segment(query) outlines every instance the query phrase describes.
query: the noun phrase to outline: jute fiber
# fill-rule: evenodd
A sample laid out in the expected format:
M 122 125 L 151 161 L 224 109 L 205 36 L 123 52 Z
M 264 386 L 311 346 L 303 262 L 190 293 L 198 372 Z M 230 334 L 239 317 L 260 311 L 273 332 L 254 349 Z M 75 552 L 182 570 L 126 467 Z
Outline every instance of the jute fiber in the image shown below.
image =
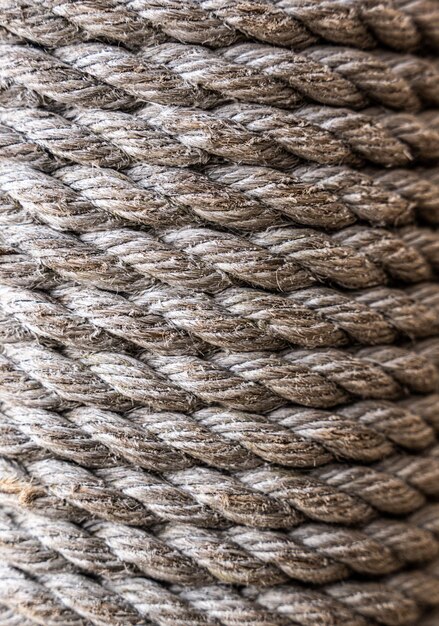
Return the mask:
M 439 248 L 439 1 L 429 0 L 0 0 L 0 626 L 439 626 Z

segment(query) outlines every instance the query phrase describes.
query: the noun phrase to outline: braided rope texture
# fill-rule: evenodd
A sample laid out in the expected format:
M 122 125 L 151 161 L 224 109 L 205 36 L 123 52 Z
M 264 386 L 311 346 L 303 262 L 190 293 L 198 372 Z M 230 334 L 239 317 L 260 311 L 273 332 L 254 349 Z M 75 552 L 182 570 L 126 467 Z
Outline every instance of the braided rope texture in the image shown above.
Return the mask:
M 435 0 L 0 0 L 0 626 L 439 626 L 439 2 Z

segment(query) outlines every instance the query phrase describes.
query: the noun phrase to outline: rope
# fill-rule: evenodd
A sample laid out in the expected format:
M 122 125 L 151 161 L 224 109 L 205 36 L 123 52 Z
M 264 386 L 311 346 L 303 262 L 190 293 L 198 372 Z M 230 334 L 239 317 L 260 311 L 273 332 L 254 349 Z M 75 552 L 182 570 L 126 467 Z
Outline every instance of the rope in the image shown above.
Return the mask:
M 439 86 L 439 6 L 431 0 L 57 0 L 0 0 L 0 625 L 13 626 L 434 626 L 439 611 L 439 286 Z

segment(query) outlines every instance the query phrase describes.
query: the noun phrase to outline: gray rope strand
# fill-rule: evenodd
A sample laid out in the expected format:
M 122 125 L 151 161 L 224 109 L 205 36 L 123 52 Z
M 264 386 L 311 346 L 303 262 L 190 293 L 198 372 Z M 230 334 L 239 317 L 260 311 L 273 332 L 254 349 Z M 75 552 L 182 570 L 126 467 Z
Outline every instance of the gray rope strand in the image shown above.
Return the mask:
M 228 167 L 207 168 L 205 173 L 216 181 L 241 191 L 304 224 L 328 226 L 332 228 L 345 225 L 359 218 L 378 223 L 388 220 L 401 223 L 410 216 L 410 201 L 416 204 L 428 220 L 435 221 L 436 208 L 434 183 L 407 171 L 396 171 L 374 180 L 358 172 L 341 168 L 301 168 L 287 176 L 272 169 L 238 166 Z M 143 166 L 131 168 L 128 173 L 136 182 L 165 196 L 196 212 L 203 218 L 240 227 L 253 228 L 249 219 L 255 219 L 255 227 L 263 227 L 264 220 L 268 220 L 267 209 L 238 195 L 225 194 L 225 190 L 194 173 Z M 48 149 L 58 157 L 66 157 L 83 164 L 125 166 L 127 157 L 119 156 L 116 146 L 112 157 L 120 159 L 109 164 L 106 152 L 102 153 L 102 141 L 58 116 L 20 111 L 11 114 L 3 109 L 0 119 L 27 136 L 14 136 L 14 158 L 20 158 L 21 145 L 29 142 L 29 138 L 36 142 L 35 150 Z M 141 142 L 158 132 L 148 128 L 136 127 L 120 114 L 113 113 L 110 120 L 108 112 L 80 113 L 80 121 L 94 131 L 102 132 L 138 158 L 154 163 L 156 151 L 146 153 Z M 186 155 L 171 142 L 169 153 L 174 156 L 171 165 L 187 165 Z M 65 139 L 56 140 L 53 131 L 61 134 L 74 133 L 73 152 Z M 161 157 L 168 165 L 167 149 L 162 138 L 158 137 L 154 141 L 165 155 Z M 244 211 L 245 223 L 230 222 L 234 217 L 232 211 Z M 209 205 L 210 211 L 206 211 L 207 194 L 212 194 L 215 210 Z M 168 196 L 172 187 L 163 184 L 170 176 L 173 183 L 172 196 Z M 5 155 L 11 154 L 11 145 L 8 138 Z M 89 137 L 88 150 L 80 148 Z M 127 135 L 130 129 L 141 135 Z M 113 176 L 118 189 L 122 183 Z M 45 169 L 54 167 L 50 161 Z M 273 198 L 274 184 L 278 187 Z M 220 209 L 222 203 L 225 210 L 223 214 Z M 203 203 L 197 204 L 198 195 Z M 300 196 L 304 205 L 297 201 Z M 434 144 L 430 141 L 425 146 Z
M 299 472 L 272 471 L 261 468 L 239 472 L 235 478 L 227 478 L 215 471 L 199 468 L 195 471 L 183 470 L 165 475 L 178 489 L 188 494 L 202 505 L 207 505 L 240 523 L 267 526 L 266 515 L 260 508 L 260 515 L 255 513 L 259 507 L 257 491 L 262 490 L 270 499 L 280 497 L 312 519 L 332 522 L 337 520 L 354 523 L 367 513 L 366 518 L 371 516 L 370 505 L 386 512 L 399 513 L 415 510 L 424 502 L 420 489 L 431 494 L 434 489 L 434 474 L 438 469 L 431 458 L 433 481 L 428 475 L 425 482 L 411 477 L 420 473 L 419 464 L 409 465 L 403 478 L 384 472 L 353 466 L 345 470 L 327 467 L 307 475 Z M 163 515 L 163 505 L 157 506 L 157 501 L 148 494 L 147 484 L 159 484 L 156 478 L 123 466 L 104 468 L 96 473 L 129 497 L 133 496 L 146 504 L 155 514 Z M 31 464 L 32 471 L 59 494 L 81 507 L 97 506 L 89 502 L 97 480 L 85 472 L 83 476 L 91 487 L 90 496 L 79 494 L 79 499 L 65 491 L 65 484 L 57 479 L 48 468 L 57 462 L 49 460 Z M 242 490 L 248 491 L 242 483 L 252 489 L 254 501 L 254 515 L 249 517 L 237 502 L 230 501 L 230 508 L 220 494 Z M 291 508 L 290 513 L 276 518 L 269 514 L 267 519 L 283 528 L 291 522 Z M 316 506 L 319 500 L 312 502 L 306 494 L 313 484 L 316 497 L 320 498 L 319 491 L 326 500 L 322 511 Z M 173 506 L 171 510 L 171 519 L 183 521 L 186 515 L 184 509 Z M 72 481 L 80 480 L 73 465 L 61 464 L 59 471 L 65 466 L 66 473 Z M 163 482 L 161 489 L 166 502 L 168 488 Z M 376 484 L 376 488 L 371 491 L 370 484 Z M 328 498 L 332 490 L 333 503 Z M 345 501 L 341 511 L 336 509 Z M 209 484 L 215 489 L 206 491 Z M 415 486 L 410 486 L 407 480 L 412 481 Z M 113 515 L 110 508 L 106 515 Z M 352 509 L 349 513 L 345 506 Z M 364 504 L 358 498 L 364 499 Z
M 255 403 L 254 410 L 266 410 L 282 403 L 279 397 L 294 400 L 306 405 L 311 401 L 306 390 L 307 381 L 312 380 L 321 386 L 322 393 L 319 406 L 329 406 L 342 402 L 347 393 L 369 397 L 391 398 L 400 392 L 399 383 L 426 394 L 433 390 L 437 380 L 437 376 L 433 366 L 425 357 L 398 349 L 378 349 L 369 349 L 365 354 L 366 359 L 350 357 L 336 351 L 321 351 L 304 359 L 304 354 L 296 351 L 278 358 L 259 353 L 236 354 L 232 357 L 220 353 L 206 360 L 188 356 L 144 356 L 145 365 L 139 360 L 123 354 L 104 352 L 78 356 L 100 377 L 124 395 L 143 403 L 151 392 L 156 396 L 153 389 L 148 390 L 144 380 L 139 389 L 118 373 L 115 368 L 117 363 L 141 381 L 146 378 L 158 382 L 150 368 L 166 375 L 173 386 L 175 382 L 187 392 L 194 393 L 204 401 L 212 399 L 232 408 L 242 409 L 244 405 L 239 402 L 240 393 L 252 393 Z M 59 360 L 60 371 L 68 371 L 74 363 L 52 351 L 47 352 L 31 344 L 23 345 L 22 355 L 10 344 L 4 347 L 33 376 L 61 392 L 62 397 L 74 401 L 85 394 L 81 390 L 88 376 L 95 376 L 75 364 L 72 370 L 76 372 L 77 386 L 74 390 L 63 384 L 62 379 L 52 376 L 49 364 L 52 359 Z M 107 397 L 104 386 L 100 385 L 103 394 L 95 394 L 94 401 L 104 407 L 111 407 L 112 401 L 119 405 L 118 395 L 111 394 Z M 203 382 L 203 377 L 217 378 L 218 390 L 208 389 Z M 283 373 L 284 379 L 279 385 L 273 377 L 277 367 Z M 409 368 L 410 375 L 405 377 L 400 367 L 405 362 Z M 233 380 L 239 380 L 240 391 L 229 386 Z M 349 363 L 349 373 L 343 372 L 342 363 Z M 362 374 L 364 381 L 356 380 L 357 372 Z M 326 367 L 329 358 L 332 362 L 332 368 Z M 296 359 L 300 359 L 300 366 L 293 364 Z M 43 369 L 38 372 L 36 361 Z M 248 381 L 247 385 L 241 380 L 241 376 Z M 268 390 L 278 395 L 276 399 Z M 46 357 L 47 365 L 42 366 Z M 165 407 L 172 410 L 178 407 Z M 301 382 L 301 376 L 307 377 Z
M 322 411 L 281 409 L 273 414 L 274 421 L 293 429 L 298 433 L 296 437 L 271 424 L 261 416 L 247 416 L 237 411 L 220 409 L 205 409 L 193 415 L 196 421 L 234 440 L 243 441 L 245 447 L 265 459 L 288 465 L 303 467 L 317 465 L 319 457 L 323 463 L 332 460 L 327 451 L 349 458 L 365 460 L 374 460 L 393 450 L 377 435 L 367 430 L 363 431 L 359 425 Z M 129 419 L 136 419 L 143 429 L 146 425 L 152 432 L 177 447 L 181 446 L 183 451 L 219 467 L 225 466 L 220 453 L 227 449 L 225 442 L 212 439 L 212 435 L 180 415 L 167 414 L 159 429 L 154 418 L 144 411 L 136 411 Z M 405 415 L 404 411 L 393 411 L 383 402 L 361 404 L 357 413 L 353 413 L 356 419 L 364 418 L 366 426 L 370 421 L 374 427 L 400 445 L 410 448 L 419 449 L 431 442 L 431 431 L 413 414 Z M 22 402 L 32 408 L 62 406 L 65 400 L 54 397 L 53 392 L 44 392 L 38 382 L 27 379 L 24 373 L 16 369 L 5 358 L 3 367 L 8 373 L 9 382 L 2 385 L 2 393 L 7 398 L 13 394 L 17 385 L 20 390 Z M 173 424 L 174 420 L 187 425 L 188 433 L 181 431 L 176 438 Z M 262 440 L 256 431 L 253 435 L 247 431 L 251 425 L 260 428 L 265 425 Z M 204 438 L 207 450 L 194 448 L 192 440 L 196 432 L 199 446 Z M 330 444 L 328 437 L 333 428 L 338 434 L 337 443 Z M 238 463 L 234 447 L 227 458 L 232 465 Z M 398 435 L 391 433 L 395 419 L 399 428 Z M 89 416 L 88 429 L 97 418 L 98 413 L 93 413 L 93 421 Z M 313 447 L 303 441 L 302 436 L 315 442 Z M 273 441 L 274 451 L 267 447 L 270 435 Z M 161 400 L 161 404 L 172 404 L 167 397 Z M 214 455 L 214 449 L 219 443 L 218 455 Z M 244 464 L 249 461 L 247 453 L 243 458 Z M 241 424 L 242 434 L 238 434 L 237 428 Z
M 425 160 L 437 160 L 437 130 L 423 123 L 423 117 L 409 114 L 398 116 L 367 109 L 365 113 L 357 113 L 348 109 L 310 106 L 300 108 L 292 112 L 271 107 L 245 103 L 234 103 L 215 108 L 214 113 L 220 118 L 235 122 L 253 132 L 261 133 L 299 157 L 322 164 L 333 165 L 342 163 L 358 165 L 365 161 L 386 166 L 404 165 L 418 158 Z
M 82 240 L 112 254 L 121 254 L 123 258 L 143 273 L 147 270 L 153 276 L 164 276 L 157 263 L 161 255 L 164 263 L 173 254 L 174 262 L 180 257 L 183 265 L 195 266 L 184 253 L 192 255 L 202 251 L 202 260 L 239 279 L 245 279 L 266 288 L 287 290 L 312 285 L 316 279 L 327 278 L 335 279 L 339 284 L 352 288 L 368 287 L 383 282 L 385 278 L 381 268 L 376 267 L 368 257 L 356 254 L 351 247 L 339 247 L 336 240 L 316 232 L 286 228 L 257 235 L 250 242 L 231 234 L 193 226 L 162 234 L 162 241 L 153 239 L 149 234 L 126 229 L 89 233 Z M 49 187 L 50 179 L 37 171 L 20 166 L 17 173 L 17 167 L 3 166 L 1 186 L 13 199 L 32 211 L 42 212 L 43 219 L 54 226 L 81 232 L 98 227 L 105 229 L 111 224 L 111 218 L 105 213 L 90 211 L 87 205 L 67 188 L 59 183 L 55 188 Z M 48 203 L 42 207 L 31 194 L 37 179 L 41 193 L 46 186 Z M 38 232 L 50 234 L 46 227 L 22 226 L 9 233 L 16 239 L 23 229 L 31 233 L 33 227 L 36 237 Z M 139 247 L 142 239 L 149 241 L 149 248 L 141 255 Z M 57 233 L 56 237 L 60 244 L 67 241 L 68 236 Z M 242 252 L 242 259 L 239 263 L 230 256 Z M 349 270 L 339 264 L 342 257 L 345 263 L 350 260 Z M 184 256 L 178 257 L 178 252 L 171 253 L 174 248 L 180 248 Z M 155 265 L 148 262 L 154 252 Z M 309 269 L 316 273 L 316 277 L 308 275 Z M 8 242 L 6 229 L 2 239 Z M 271 275 L 276 271 L 276 281 Z M 54 199 L 57 190 L 60 197 Z M 218 281 L 223 278 L 218 273 Z M 319 250 L 316 245 L 325 247 Z
M 435 66 L 427 61 L 421 61 L 414 57 L 408 57 L 407 63 L 393 66 L 392 62 L 400 58 L 387 55 L 369 54 L 351 49 L 312 48 L 304 53 L 297 54 L 278 48 L 265 47 L 258 44 L 242 44 L 226 50 L 225 58 L 237 64 L 249 63 L 249 67 L 286 81 L 291 87 L 308 98 L 325 104 L 358 108 L 374 102 L 399 110 L 416 110 L 421 107 L 421 100 L 426 104 L 437 104 L 439 97 L 432 76 Z M 3 44 L 1 52 L 3 60 L 2 74 L 3 80 L 10 80 L 64 103 L 91 106 L 99 93 L 109 107 L 131 106 L 138 99 L 164 105 L 170 104 L 211 106 L 218 98 L 191 88 L 179 79 L 178 74 L 167 71 L 160 65 L 140 63 L 136 57 L 116 47 L 102 44 L 77 44 L 55 50 L 56 57 L 22 47 Z M 73 92 L 69 87 L 68 80 L 78 81 L 80 76 L 91 89 Z M 16 62 L 26 62 L 33 71 L 18 74 L 14 68 Z M 106 86 L 111 84 L 117 91 L 112 94 Z M 326 80 L 320 79 L 323 71 Z M 113 72 L 107 71 L 111 64 Z
M 385 623 L 387 622 L 382 622 Z
M 237 191 L 232 195 L 197 173 L 143 165 L 132 168 L 127 173 L 137 182 L 168 196 L 171 186 L 164 187 L 165 175 L 174 183 L 171 199 L 198 212 L 201 217 L 216 220 L 223 219 L 219 206 L 214 213 L 209 201 L 210 212 L 206 212 L 205 204 L 210 193 L 215 204 L 224 204 L 224 224 L 228 224 L 232 211 L 244 210 L 245 227 L 252 227 L 251 219 L 255 218 L 255 226 L 263 226 L 267 210 L 235 193 L 241 191 L 302 223 L 326 225 L 332 228 L 348 224 L 358 217 L 377 223 L 404 221 L 410 214 L 410 206 L 405 198 L 396 196 L 399 190 L 398 180 L 390 178 L 389 182 L 395 192 L 391 193 L 363 174 L 342 168 L 306 169 L 298 170 L 298 176 L 282 174 L 272 169 L 240 166 L 208 168 L 205 172 L 210 178 L 228 186 L 233 185 Z M 138 119 L 134 124 L 123 114 L 94 111 L 77 115 L 78 120 L 87 126 L 88 132 L 58 116 L 33 112 L 17 111 L 12 113 L 2 110 L 1 120 L 24 135 L 14 136 L 14 158 L 20 158 L 21 145 L 34 141 L 36 151 L 49 150 L 58 157 L 71 159 L 84 165 L 125 166 L 127 157 L 119 154 L 114 141 L 136 158 L 156 165 L 185 165 L 189 163 L 176 142 L 157 131 L 150 129 Z M 102 133 L 113 142 L 112 162 L 108 162 L 109 147 L 93 133 L 90 137 L 90 131 Z M 406 190 L 406 184 L 401 191 L 410 193 L 409 201 L 417 203 L 417 188 Z M 141 142 L 150 139 L 160 150 L 146 151 Z M 422 181 L 424 186 L 419 188 L 419 202 L 424 203 L 427 181 Z M 205 203 L 199 207 L 195 203 L 202 187 L 200 198 Z M 75 141 L 69 143 L 63 136 L 71 133 Z M 9 138 L 6 147 L 6 156 L 12 151 Z M 160 151 L 161 156 L 157 160 L 154 155 Z M 169 151 L 164 143 L 170 140 Z M 273 198 L 274 184 L 278 187 Z M 354 184 L 358 193 L 352 193 Z M 84 143 L 88 137 L 87 150 Z M 62 139 L 55 139 L 59 133 Z
M 70 314 L 59 309 L 55 309 L 60 320 L 59 322 L 60 326 L 59 327 L 61 332 L 57 333 L 56 330 L 54 333 L 54 325 L 51 323 L 49 323 L 49 330 L 45 321 L 47 315 L 53 315 L 54 311 L 54 307 L 52 303 L 49 302 L 47 303 L 49 312 L 43 313 L 44 309 L 41 310 L 41 306 L 43 306 L 45 302 L 44 300 L 40 300 L 37 306 L 38 308 L 38 315 L 43 314 L 43 327 L 41 331 L 41 322 L 39 326 L 37 321 L 37 325 L 35 325 L 36 319 L 30 322 L 29 328 L 35 331 L 36 328 L 44 336 L 48 336 L 58 340 L 68 345 L 70 344 L 68 337 L 68 332 L 66 332 L 65 322 L 64 322 L 66 315 L 68 320 Z M 15 335 L 10 336 L 6 337 L 8 342 L 13 341 L 21 341 L 24 339 L 28 339 L 28 336 L 20 334 L 20 328 Z M 108 307 L 108 303 L 113 303 L 118 306 L 118 316 L 122 310 L 119 303 L 120 301 L 123 305 L 123 301 L 117 300 L 114 302 L 114 297 L 106 295 L 104 301 Z M 96 332 L 89 331 L 86 337 L 85 343 L 88 344 L 90 336 L 94 336 L 101 331 L 94 331 Z M 81 298 L 82 291 L 78 292 L 76 290 L 75 295 L 75 303 L 78 303 L 78 298 Z M 27 306 L 33 301 L 29 301 L 29 298 L 27 294 L 23 294 L 20 298 L 25 298 L 24 302 L 28 302 Z M 128 328 L 130 339 L 132 341 L 132 334 L 136 332 L 135 328 L 132 329 Z M 98 295 L 97 292 L 92 292 L 88 291 L 88 297 Z M 21 321 L 26 320 L 26 316 L 24 319 L 22 310 L 19 318 Z M 126 318 L 121 322 L 124 327 L 126 324 Z M 72 337 L 72 341 L 76 336 L 76 331 Z M 152 396 L 149 400 L 149 403 L 153 401 Z M 139 341 L 140 345 L 142 345 L 144 341 Z M 24 300 L 21 300 L 19 305 L 21 309 L 21 302 Z M 131 314 L 127 321 L 131 320 Z M 428 324 L 428 317 L 426 320 L 426 324 Z M 134 366 L 134 362 L 132 359 L 131 362 Z M 144 331 L 141 327 L 142 335 Z M 171 408 L 172 405 L 167 407 L 167 408 Z M 7 297 L 7 293 L 3 295 Z M 108 324 L 104 325 L 108 328 Z M 163 395 L 163 387 L 161 390 Z M 116 334 L 119 334 L 116 329 Z M 147 343 L 150 344 L 150 339 Z M 121 323 L 117 321 L 118 325 Z M 129 359 L 125 362 L 128 363 Z M 148 337 L 149 335 L 149 329 L 148 332 Z M 27 400 L 29 403 L 30 399 Z M 14 293 L 9 295 L 13 295 Z M 99 337 L 99 333 L 97 336 Z M 37 397 L 39 397 L 39 393 Z
M 15 568 L 3 564 L 0 569 L 1 591 L 1 601 L 27 619 L 29 617 L 33 623 L 50 626 L 85 626 L 85 621 L 74 612 L 58 601 L 56 597 L 42 585 Z
M 273 575 L 282 581 L 283 577 L 271 570 L 275 564 L 284 572 L 296 579 L 321 583 L 346 577 L 346 569 L 332 562 L 332 558 L 360 572 L 384 573 L 396 570 L 400 560 L 407 562 L 433 558 L 439 549 L 428 532 L 400 524 L 387 526 L 381 522 L 373 522 L 360 532 L 347 529 L 334 529 L 330 526 L 303 526 L 287 536 L 269 531 L 257 531 L 236 527 L 232 530 L 213 535 L 211 531 L 196 530 L 197 536 L 192 530 L 189 541 L 186 527 L 171 526 L 164 533 L 159 533 L 158 538 L 180 550 L 197 563 L 224 582 L 252 582 L 265 585 L 264 579 L 269 573 L 274 582 Z M 93 522 L 91 527 L 98 537 L 104 538 L 115 553 L 124 559 L 137 564 L 140 557 L 141 570 L 154 576 L 176 582 L 175 575 L 167 570 L 162 571 L 159 565 L 147 557 L 149 543 L 156 541 L 156 551 L 160 549 L 157 539 L 150 538 L 143 532 L 120 528 L 111 523 Z M 243 562 L 229 563 L 230 572 L 223 561 L 227 544 L 230 540 L 256 557 L 271 565 L 266 572 L 260 572 L 260 563 L 251 575 L 250 560 L 242 571 Z M 140 556 L 134 557 L 132 542 L 139 543 Z M 223 557 L 213 555 L 215 543 L 220 546 Z M 191 583 L 200 581 L 198 572 L 196 580 L 191 576 Z M 315 542 L 316 532 L 320 538 L 320 542 Z M 380 547 L 374 541 L 383 541 Z M 365 551 L 370 556 L 365 560 Z M 318 554 L 324 559 L 320 563 Z
M 40 12 L 40 19 L 49 23 L 47 30 L 47 45 L 53 44 L 56 30 L 67 29 L 68 22 L 57 20 L 49 13 L 49 9 L 85 31 L 88 36 L 111 38 L 129 45 L 137 45 L 152 24 L 180 40 L 218 46 L 246 36 L 278 45 L 299 48 L 312 44 L 318 36 L 333 42 L 367 49 L 380 43 L 396 49 L 409 50 L 418 46 L 422 35 L 426 37 L 437 14 L 434 6 L 412 13 L 403 4 L 398 8 L 392 4 L 370 3 L 364 7 L 360 4 L 354 4 L 347 10 L 341 3 L 330 7 L 335 12 L 337 27 L 331 28 L 325 19 L 326 7 L 324 2 L 316 6 L 297 5 L 293 8 L 290 2 L 278 2 L 276 7 L 260 0 L 249 11 L 246 5 L 236 0 L 204 0 L 199 2 L 169 3 L 152 3 L 145 0 L 129 3 L 125 0 L 116 5 L 111 4 L 111 10 L 96 1 L 78 2 L 74 11 L 68 11 L 68 3 L 45 1 L 46 13 Z M 17 17 L 13 4 L 3 22 L 17 33 Z M 198 32 L 202 25 L 206 37 L 200 38 Z
M 62 159 L 69 159 L 80 164 L 123 169 L 133 160 L 147 161 L 157 165 L 185 167 L 207 162 L 210 156 L 199 149 L 186 147 L 168 135 L 151 128 L 139 118 L 117 111 L 107 111 L 102 109 L 80 110 L 74 109 L 74 113 L 70 112 L 77 119 L 78 123 L 56 114 L 44 110 L 23 108 L 14 110 L 4 108 L 0 111 L 2 123 L 24 135 L 38 146 Z
M 369 47 L 373 42 L 369 28 L 377 22 L 370 16 L 371 10 L 347 9 L 342 3 L 331 6 L 331 11 L 336 11 L 336 27 L 327 24 L 326 16 L 327 8 L 324 2 L 310 5 L 296 4 L 293 11 L 290 2 L 276 2 L 276 6 L 283 10 L 291 20 L 287 22 L 282 14 L 282 24 L 276 20 L 277 14 L 273 12 L 273 5 L 269 6 L 263 5 L 263 12 L 259 11 L 249 15 L 244 4 L 238 1 L 226 2 L 219 0 L 186 1 L 182 4 L 174 2 L 151 2 L 147 0 L 120 0 L 121 4 L 135 10 L 148 21 L 168 34 L 186 42 L 206 43 L 206 39 L 200 41 L 199 34 L 201 21 L 209 45 L 214 46 L 223 45 L 223 41 L 236 35 L 231 27 L 239 29 L 245 24 L 244 31 L 256 39 L 261 38 L 265 40 L 267 36 L 267 28 L 263 28 L 265 15 L 269 14 L 276 23 L 275 33 L 270 33 L 277 45 L 290 45 L 295 47 L 301 43 L 301 39 L 297 40 L 297 30 L 301 38 L 304 30 L 334 42 L 361 47 Z M 384 41 L 389 45 L 399 47 L 394 42 L 404 40 L 404 46 L 413 39 L 407 37 L 406 28 L 410 28 L 410 33 L 419 29 L 423 35 L 431 29 L 428 24 L 436 15 L 435 6 L 411 10 L 402 3 L 397 13 L 398 17 L 392 30 L 395 34 Z M 381 42 L 385 28 L 381 25 L 372 30 Z M 283 23 L 287 28 L 288 35 L 295 37 L 292 42 L 284 39 Z M 387 6 L 380 9 L 380 24 L 387 10 Z M 228 27 L 225 34 L 224 30 L 224 21 Z M 367 19 L 367 29 L 362 21 Z M 256 8 L 263 4 L 258 1 Z M 209 26 L 205 26 L 207 17 Z M 399 34 L 400 28 L 404 34 Z
M 55 583 L 55 592 L 60 595 L 63 600 L 68 602 L 68 594 L 65 598 L 66 589 L 63 586 L 63 582 L 67 584 L 68 590 L 68 580 L 74 580 L 78 584 L 79 580 L 73 576 L 65 575 L 58 578 L 57 583 Z M 370 600 L 369 594 L 378 594 L 383 600 L 387 595 L 387 601 L 393 596 L 391 591 L 384 592 L 384 588 L 377 585 L 370 584 L 366 589 L 366 598 Z M 387 612 L 381 613 L 378 611 L 378 618 L 381 623 L 387 624 L 394 623 L 403 624 L 408 623 L 405 618 L 406 612 L 402 621 L 394 622 L 388 622 L 395 610 L 392 605 L 387 602 Z M 393 599 L 402 601 L 406 610 L 408 609 L 411 618 L 414 614 L 418 609 L 417 604 L 397 592 Z M 350 602 L 341 591 L 347 587 L 333 586 L 326 589 L 330 596 L 334 596 L 344 602 L 349 606 Z M 54 578 L 46 575 L 42 577 L 46 585 L 53 588 Z M 357 601 L 354 605 L 355 610 L 361 613 L 365 610 L 363 603 Z M 99 593 L 100 588 L 95 585 L 88 585 L 95 593 Z M 355 589 L 355 584 L 347 585 L 349 589 Z M 366 609 L 366 615 L 371 613 Z M 79 607 L 80 613 L 83 607 Z M 373 613 L 377 613 L 376 611 L 372 609 Z
M 253 350 L 257 343 L 263 348 L 269 336 L 278 348 L 284 347 L 286 341 L 308 348 L 344 345 L 352 341 L 367 344 L 389 343 L 394 340 L 397 332 L 408 337 L 423 337 L 431 335 L 437 327 L 438 291 L 434 284 L 423 283 L 410 297 L 398 290 L 381 288 L 354 293 L 355 298 L 344 296 L 333 290 L 322 288 L 296 291 L 286 297 L 240 288 L 227 289 L 213 299 L 201 294 L 188 295 L 177 289 L 152 288 L 135 296 L 129 304 L 123 297 L 93 289 L 68 285 L 53 291 L 55 281 L 44 273 L 31 257 L 8 253 L 3 259 L 0 272 L 4 284 L 14 286 L 15 291 L 4 287 L 2 308 L 9 315 L 16 315 L 27 328 L 43 336 L 69 343 L 68 325 L 63 320 L 76 319 L 40 294 L 15 290 L 23 286 L 40 286 L 52 291 L 52 295 L 75 314 L 86 318 L 99 328 L 88 333 L 86 340 L 102 346 L 119 345 L 113 340 L 105 340 L 100 328 L 126 341 L 118 344 L 129 350 L 130 343 L 145 347 L 156 346 L 155 350 L 174 349 L 165 341 L 166 333 L 173 332 L 172 328 L 167 329 L 161 316 L 192 336 L 191 340 L 180 336 L 175 348 L 182 342 L 194 353 L 207 345 L 194 341 L 193 334 L 211 345 L 226 347 L 239 341 L 242 350 Z M 23 279 L 16 276 L 16 269 L 29 267 L 31 284 L 22 285 Z M 60 317 L 58 326 L 51 324 L 43 313 L 44 308 Z M 264 328 L 254 326 L 251 320 L 264 320 Z M 149 310 L 149 315 L 137 308 L 133 301 Z M 319 341 L 315 340 L 315 330 L 319 328 Z M 78 334 L 72 329 L 72 341 Z M 233 315 L 239 315 L 235 324 Z M 364 332 L 364 322 L 369 330 Z M 160 345 L 160 336 L 165 340 Z

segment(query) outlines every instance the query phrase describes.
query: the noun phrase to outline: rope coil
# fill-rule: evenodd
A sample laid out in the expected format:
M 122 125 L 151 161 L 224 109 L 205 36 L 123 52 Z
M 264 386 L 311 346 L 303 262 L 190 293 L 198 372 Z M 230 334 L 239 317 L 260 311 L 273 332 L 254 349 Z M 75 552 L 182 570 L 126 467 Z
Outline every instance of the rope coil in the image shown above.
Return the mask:
M 0 0 L 0 626 L 434 626 L 439 618 L 439 288 L 436 280 L 439 268 L 439 6 L 432 0 L 93 0 Z

